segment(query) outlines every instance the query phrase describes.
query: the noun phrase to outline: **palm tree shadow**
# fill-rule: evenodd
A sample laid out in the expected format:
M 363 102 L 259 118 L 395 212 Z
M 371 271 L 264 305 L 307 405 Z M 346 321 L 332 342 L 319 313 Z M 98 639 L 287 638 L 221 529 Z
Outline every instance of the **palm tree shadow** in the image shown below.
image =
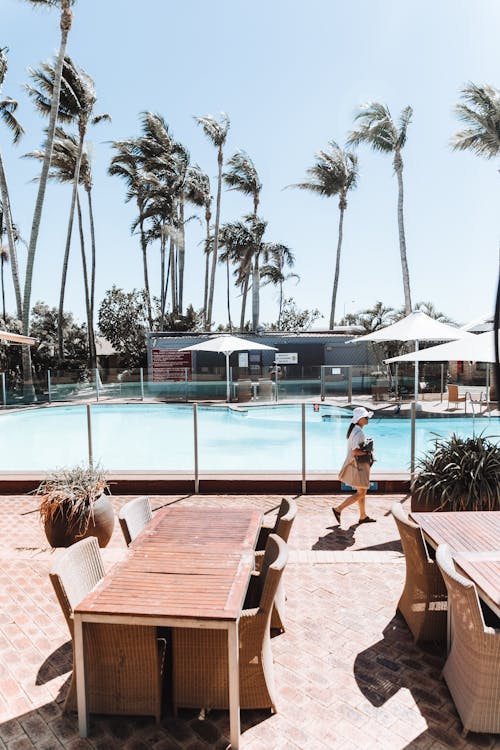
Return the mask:
M 44 685 L 56 677 L 60 676 L 72 670 L 72 641 L 68 640 L 49 655 L 41 665 L 37 674 L 35 683 L 37 686 Z
M 426 740 L 452 747 L 463 747 L 463 740 L 461 736 L 462 726 L 449 692 L 441 675 L 446 657 L 446 647 L 440 643 L 414 644 L 411 634 L 402 616 L 397 613 L 383 630 L 383 638 L 358 654 L 354 664 L 354 675 L 359 689 L 365 698 L 376 708 L 380 708 L 402 688 L 409 690 L 419 710 L 427 725 L 427 730 L 406 745 L 405 750 L 415 750 L 424 746 Z M 470 733 L 467 738 L 478 742 L 480 746 L 491 747 L 487 740 L 485 745 L 484 740 L 493 736 Z
M 331 551 L 342 551 L 354 545 L 355 541 L 355 532 L 356 526 L 352 526 L 348 529 L 343 529 L 337 525 L 332 527 L 326 527 L 332 531 L 325 536 L 319 538 L 311 547 L 312 550 Z

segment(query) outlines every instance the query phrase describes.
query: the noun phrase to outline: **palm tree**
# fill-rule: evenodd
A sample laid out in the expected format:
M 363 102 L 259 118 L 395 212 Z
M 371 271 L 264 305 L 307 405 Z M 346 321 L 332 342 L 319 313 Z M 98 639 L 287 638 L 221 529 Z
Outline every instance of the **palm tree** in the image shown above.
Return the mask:
M 36 249 L 51 158 L 58 113 L 62 72 L 68 36 L 72 25 L 73 15 L 71 10 L 74 0 L 26 0 L 31 4 L 35 6 L 55 7 L 60 9 L 60 45 L 56 63 L 54 81 L 46 143 L 45 153 L 41 171 L 28 248 L 23 301 L 23 334 L 28 335 L 29 331 L 30 311 L 33 271 Z M 31 355 L 29 346 L 23 346 L 23 375 L 25 391 L 30 397 L 34 393 L 33 389 L 31 367 Z
M 422 311 L 430 317 L 440 322 L 452 325 L 455 325 L 455 321 L 448 316 L 444 313 L 438 310 L 435 305 L 432 301 L 423 301 L 416 303 L 414 309 L 416 311 Z
M 262 266 L 261 271 L 261 279 L 264 279 L 264 284 L 269 283 L 279 287 L 279 294 L 278 298 L 279 308 L 277 324 L 277 329 L 281 331 L 281 326 L 284 302 L 283 286 L 285 281 L 294 278 L 298 281 L 300 277 L 295 273 L 285 273 L 285 267 L 291 268 L 294 264 L 294 256 L 288 247 L 282 244 L 269 243 L 269 262 Z
M 253 200 L 253 215 L 255 219 L 257 215 L 262 187 L 255 165 L 251 159 L 245 152 L 240 150 L 233 155 L 226 163 L 230 170 L 223 174 L 223 179 L 230 190 L 236 190 L 246 195 L 252 196 Z M 244 330 L 246 305 L 249 283 L 252 270 L 250 266 L 246 274 L 241 283 L 242 293 L 242 301 L 240 323 L 240 330 Z
M 116 141 L 111 144 L 116 152 L 107 171 L 111 175 L 118 176 L 124 179 L 127 185 L 126 202 L 135 198 L 138 210 L 138 219 L 133 223 L 139 227 L 141 248 L 143 263 L 144 289 L 149 329 L 153 329 L 153 321 L 147 255 L 147 244 L 144 223 L 144 214 L 147 202 L 149 182 L 145 174 L 138 155 L 138 140 L 131 139 L 123 141 Z
M 110 120 L 109 115 L 91 116 L 96 100 L 94 82 L 88 73 L 82 69 L 78 70 L 70 57 L 66 56 L 64 60 L 60 96 L 58 116 L 59 121 L 65 123 L 77 122 L 79 136 L 78 149 L 74 169 L 73 185 L 61 279 L 58 319 L 58 350 L 60 363 L 63 358 L 63 311 L 66 281 L 74 216 L 82 157 L 86 134 L 89 123 L 96 124 L 104 120 Z M 45 116 L 49 115 L 54 86 L 55 68 L 49 63 L 42 63 L 40 69 L 28 69 L 36 87 L 25 85 L 28 95 L 35 101 L 36 108 Z M 90 357 L 93 361 L 92 343 L 90 335 Z M 93 330 L 93 320 L 88 320 L 89 325 Z
M 80 143 L 74 135 L 66 133 L 62 128 L 58 127 L 55 134 L 51 164 L 48 178 L 63 184 L 74 184 L 74 178 L 77 162 L 80 161 L 79 176 L 79 183 L 87 188 L 92 185 L 91 168 L 87 151 L 80 148 Z M 77 192 L 76 201 L 80 238 L 81 253 L 88 335 L 89 367 L 95 367 L 95 344 L 92 315 L 93 280 L 89 281 L 88 267 L 84 241 L 83 224 L 79 196 Z M 44 149 L 31 152 L 24 156 L 43 161 Z M 63 360 L 64 352 L 59 355 L 59 361 Z M 59 324 L 58 327 L 58 343 L 63 338 L 59 339 Z M 93 247 L 92 256 L 96 255 Z M 95 261 L 93 256 L 93 266 Z
M 341 149 L 335 141 L 331 141 L 327 150 L 319 151 L 316 155 L 317 161 L 307 172 L 311 179 L 293 186 L 327 197 L 339 196 L 339 212 L 340 210 L 337 248 L 329 326 L 332 331 L 335 324 L 335 312 L 340 266 L 341 252 L 343 236 L 343 227 L 344 213 L 347 207 L 347 196 L 349 191 L 357 186 L 358 168 L 357 156 L 352 152 Z
M 4 327 L 7 325 L 7 319 L 5 301 L 4 267 L 5 263 L 8 263 L 10 259 L 8 247 L 2 244 L 2 238 L 5 231 L 3 219 L 4 218 L 3 207 L 0 205 L 0 261 L 1 267 L 0 273 L 2 304 Z
M 356 322 L 363 326 L 368 333 L 371 333 L 381 328 L 383 328 L 394 322 L 397 317 L 397 314 L 394 308 L 386 306 L 383 302 L 377 301 L 372 308 L 365 309 L 356 315 Z
M 413 112 L 411 106 L 406 107 L 402 110 L 397 125 L 393 120 L 388 107 L 377 102 L 372 102 L 363 106 L 354 119 L 359 123 L 359 128 L 351 132 L 348 139 L 348 144 L 356 146 L 363 142 L 370 145 L 374 150 L 393 154 L 393 164 L 398 182 L 398 205 L 397 210 L 400 253 L 401 260 L 406 314 L 412 311 L 404 225 L 403 202 L 404 197 L 403 188 L 403 167 L 402 150 L 406 142 L 408 128 Z
M 203 310 L 203 324 L 206 329 L 207 323 L 207 312 L 209 277 L 209 266 L 211 243 L 212 239 L 210 229 L 212 200 L 209 177 L 196 164 L 189 167 L 186 178 L 185 191 L 186 200 L 193 204 L 204 208 L 205 212 L 205 225 L 206 231 L 204 243 L 205 247 L 205 262 L 204 285 Z
M 466 129 L 456 133 L 452 139 L 451 144 L 454 150 L 470 150 L 479 155 L 488 158 L 500 155 L 500 91 L 492 86 L 488 85 L 477 85 L 471 82 L 460 91 L 463 101 L 454 108 L 459 119 L 467 125 Z
M 221 229 L 220 244 L 226 249 L 220 260 L 225 261 L 227 266 L 231 260 L 237 264 L 237 283 L 240 285 L 251 267 L 252 271 L 252 330 L 256 331 L 259 325 L 260 303 L 260 284 L 261 274 L 260 261 L 263 260 L 264 264 L 268 263 L 272 255 L 277 253 L 280 247 L 283 254 L 293 257 L 287 247 L 265 242 L 263 239 L 267 224 L 264 220 L 253 215 L 247 215 L 240 221 L 225 224 Z
M 222 183 L 223 151 L 230 125 L 230 121 L 227 113 L 221 113 L 221 118 L 219 122 L 210 115 L 203 117 L 195 117 L 196 122 L 201 125 L 205 134 L 217 149 L 218 169 L 218 176 L 215 221 L 212 254 L 212 261 L 209 290 L 207 320 L 207 330 L 210 330 L 212 323 L 213 304 L 216 266 L 218 259 L 220 212 Z M 226 263 L 227 289 L 227 309 L 229 330 L 232 330 L 229 293 L 229 258 Z
M 15 234 L 12 220 L 8 188 L 1 151 L 0 152 L 0 193 L 2 205 L 3 221 L 7 238 L 8 250 L 10 257 L 18 320 L 22 319 L 22 302 L 15 241 Z M 18 102 L 8 97 L 0 102 L 0 117 L 11 131 L 13 143 L 18 143 L 24 132 L 14 114 L 18 106 Z M 7 48 L 0 48 L 0 94 L 7 72 Z M 2 257 L 2 275 L 3 273 L 3 255 Z

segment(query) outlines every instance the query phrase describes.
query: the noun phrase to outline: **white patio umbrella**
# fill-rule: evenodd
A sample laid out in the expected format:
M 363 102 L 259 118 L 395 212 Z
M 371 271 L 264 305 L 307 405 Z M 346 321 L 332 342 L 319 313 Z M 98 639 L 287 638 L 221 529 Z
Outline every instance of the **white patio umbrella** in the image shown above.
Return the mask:
M 0 340 L 7 341 L 14 343 L 22 344 L 27 345 L 36 345 L 38 342 L 38 340 L 32 337 L 27 336 L 23 336 L 23 335 L 0 330 Z
M 208 351 L 221 353 L 225 355 L 226 359 L 226 400 L 230 402 L 229 359 L 230 355 L 236 351 L 271 350 L 277 351 L 276 347 L 265 345 L 258 342 L 247 340 L 228 334 L 224 334 L 219 336 L 210 338 L 197 344 L 181 348 L 180 351 Z
M 494 334 L 492 330 L 481 334 L 468 334 L 461 339 L 434 346 L 419 350 L 417 354 L 413 352 L 384 360 L 385 363 L 412 361 L 416 359 L 420 362 L 453 361 L 465 361 L 493 363 L 495 359 Z
M 415 351 L 407 355 L 409 361 L 415 361 L 415 374 L 414 397 L 416 403 L 418 399 L 418 363 L 419 341 L 446 341 L 459 339 L 474 334 L 469 334 L 465 331 L 456 327 L 442 323 L 432 318 L 422 311 L 417 311 L 411 313 L 402 320 L 366 335 L 355 338 L 346 343 L 354 343 L 362 340 L 375 342 L 394 341 L 415 341 Z

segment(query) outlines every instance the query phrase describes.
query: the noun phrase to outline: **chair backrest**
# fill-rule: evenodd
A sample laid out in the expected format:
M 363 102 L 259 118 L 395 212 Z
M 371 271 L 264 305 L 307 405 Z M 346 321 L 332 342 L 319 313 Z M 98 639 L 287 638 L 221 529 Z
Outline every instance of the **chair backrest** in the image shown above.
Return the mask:
M 285 541 L 275 534 L 270 534 L 267 543 L 260 575 L 260 596 L 259 609 L 270 616 L 276 593 L 282 574 L 288 559 L 288 548 Z
M 407 563 L 411 565 L 415 572 L 421 573 L 425 573 L 425 567 L 431 562 L 429 557 L 420 526 L 409 519 L 405 513 L 400 503 L 393 503 L 391 507 L 391 511 L 397 526 L 401 539 L 403 550 Z
M 119 512 L 118 516 L 120 524 L 127 546 L 135 539 L 144 528 L 152 519 L 152 512 L 150 502 L 148 496 L 141 496 L 125 504 Z
M 442 574 L 448 594 L 448 605 L 452 612 L 453 624 L 454 629 L 460 629 L 466 638 L 473 636 L 472 630 L 479 632 L 484 631 L 485 625 L 475 584 L 470 580 L 457 572 L 449 546 L 441 543 L 436 550 L 436 561 Z
M 452 385 L 448 384 L 447 386 L 448 396 L 448 400 L 456 400 L 458 397 L 458 386 L 456 385 Z
M 104 576 L 104 568 L 98 544 L 97 538 L 92 536 L 76 543 L 69 547 L 58 559 L 49 574 L 50 578 L 70 631 L 73 637 L 73 622 L 72 615 L 75 607 L 94 587 Z
M 289 537 L 294 520 L 297 514 L 297 505 L 295 501 L 296 500 L 283 498 L 279 509 L 274 531 L 278 535 L 286 542 L 288 542 Z

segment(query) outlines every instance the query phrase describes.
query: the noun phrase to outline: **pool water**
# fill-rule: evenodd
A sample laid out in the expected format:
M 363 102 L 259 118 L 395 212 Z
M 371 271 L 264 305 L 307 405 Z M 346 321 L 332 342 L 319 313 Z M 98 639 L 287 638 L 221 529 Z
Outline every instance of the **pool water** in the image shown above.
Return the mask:
M 204 472 L 301 471 L 302 449 L 301 405 L 277 405 L 239 409 L 198 406 L 199 471 Z M 194 468 L 194 422 L 193 405 L 140 404 L 94 404 L 91 409 L 93 458 L 109 471 L 136 470 L 193 472 Z M 84 405 L 38 408 L 0 415 L 0 471 L 47 471 L 88 461 L 87 413 Z M 322 405 L 315 412 L 313 404 L 306 404 L 306 471 L 336 471 L 342 466 L 346 450 L 346 433 L 350 418 L 349 410 Z M 375 416 L 364 430 L 374 441 L 376 461 L 372 471 L 408 471 L 410 463 L 411 421 L 405 418 Z M 476 433 L 490 437 L 494 441 L 500 439 L 500 418 L 441 417 L 416 419 L 416 457 L 431 448 L 435 437 L 445 437 L 453 432 L 464 437 Z

